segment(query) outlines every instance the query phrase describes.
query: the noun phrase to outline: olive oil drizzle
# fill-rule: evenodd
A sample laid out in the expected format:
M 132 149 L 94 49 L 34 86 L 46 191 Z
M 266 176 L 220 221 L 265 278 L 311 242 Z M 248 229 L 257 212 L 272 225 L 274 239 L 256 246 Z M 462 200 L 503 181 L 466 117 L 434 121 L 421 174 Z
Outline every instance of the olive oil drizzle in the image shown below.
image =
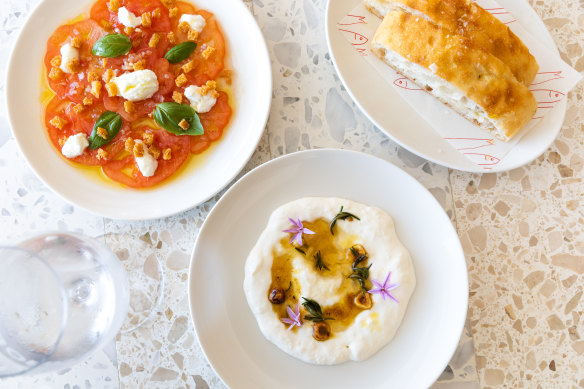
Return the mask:
M 362 289 L 359 283 L 349 277 L 354 271 L 353 267 L 355 258 L 349 249 L 357 243 L 357 237 L 344 234 L 338 227 L 335 235 L 330 234 L 330 222 L 322 218 L 309 222 L 303 221 L 303 225 L 316 234 L 303 236 L 303 244 L 300 248 L 289 242 L 289 237 L 281 239 L 277 247 L 272 250 L 273 260 L 271 271 L 272 282 L 266 294 L 267 296 L 273 288 L 279 288 L 286 291 L 285 301 L 281 304 L 272 304 L 272 309 L 280 319 L 288 317 L 286 306 L 294 307 L 301 302 L 301 296 L 316 299 L 316 296 L 303 296 L 299 283 L 293 276 L 293 259 L 300 257 L 305 262 L 305 266 L 315 268 L 315 257 L 319 251 L 320 256 L 329 270 L 315 269 L 322 277 L 341 277 L 342 281 L 338 290 L 339 299 L 334 305 L 322 306 L 323 315 L 333 320 L 327 321 L 331 328 L 331 338 L 336 333 L 342 332 L 352 324 L 356 316 L 364 310 L 355 305 L 354 300 L 357 295 L 362 293 Z M 359 260 L 359 266 L 368 266 L 368 256 Z M 365 286 L 368 290 L 372 286 L 369 280 L 364 280 Z M 301 314 L 303 318 L 308 312 L 301 306 Z M 296 331 L 298 327 L 294 327 L 291 331 Z

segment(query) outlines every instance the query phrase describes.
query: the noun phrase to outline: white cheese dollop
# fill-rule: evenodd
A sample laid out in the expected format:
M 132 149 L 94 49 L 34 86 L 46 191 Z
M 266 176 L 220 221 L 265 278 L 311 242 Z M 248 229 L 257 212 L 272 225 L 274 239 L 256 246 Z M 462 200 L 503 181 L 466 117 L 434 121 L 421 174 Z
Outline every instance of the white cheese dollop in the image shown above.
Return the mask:
M 202 31 L 206 24 L 205 18 L 199 15 L 188 14 L 184 14 L 180 17 L 179 21 L 179 25 L 184 22 L 187 22 L 192 30 L 194 30 L 200 33 Z
M 61 59 L 61 63 L 60 68 L 63 72 L 67 73 L 71 73 L 70 68 L 69 70 L 68 63 L 73 59 L 79 59 L 79 53 L 78 49 L 72 47 L 69 42 L 60 47 Z
M 141 25 L 142 21 L 140 17 L 138 17 L 129 11 L 124 7 L 122 7 L 118 9 L 118 19 L 120 23 L 127 27 L 136 27 Z
M 121 96 L 127 100 L 132 101 L 140 101 L 151 97 L 158 91 L 159 85 L 156 74 L 151 70 L 145 69 L 127 73 L 126 73 L 114 78 L 113 81 L 116 85 Z
M 87 135 L 83 133 L 79 133 L 68 137 L 61 150 L 63 155 L 68 158 L 74 158 L 81 155 L 89 145 Z
M 210 111 L 212 107 L 216 104 L 216 99 L 213 95 L 209 93 L 202 96 L 199 92 L 201 88 L 193 85 L 191 85 L 185 89 L 184 94 L 189 101 L 191 106 L 194 108 L 197 113 L 205 113 Z
M 144 153 L 142 157 L 135 157 L 136 162 L 140 171 L 144 177 L 149 177 L 153 176 L 158 166 L 158 162 L 149 152 L 146 146 L 144 148 Z M 142 143 L 142 142 L 136 139 L 136 143 Z

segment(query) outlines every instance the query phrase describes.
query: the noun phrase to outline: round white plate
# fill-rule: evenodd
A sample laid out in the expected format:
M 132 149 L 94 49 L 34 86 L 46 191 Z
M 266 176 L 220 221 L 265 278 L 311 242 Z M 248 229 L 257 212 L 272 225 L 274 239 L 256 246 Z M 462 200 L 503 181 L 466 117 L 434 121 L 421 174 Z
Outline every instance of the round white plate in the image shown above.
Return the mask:
M 201 163 L 160 186 L 145 190 L 135 190 L 107 184 L 91 178 L 63 159 L 50 143 L 44 127 L 43 108 L 40 102 L 42 67 L 47 39 L 58 26 L 82 13 L 87 13 L 95 0 L 43 0 L 29 17 L 16 42 L 9 64 L 7 78 L 7 104 L 13 135 L 30 166 L 45 184 L 68 201 L 93 213 L 116 219 L 151 219 L 171 215 L 193 207 L 208 199 L 222 189 L 235 177 L 252 155 L 263 132 L 269 111 L 272 90 L 271 67 L 267 49 L 262 35 L 253 17 L 241 0 L 195 0 L 196 6 L 214 13 L 224 33 L 231 61 L 235 74 L 233 88 L 235 107 L 231 121 L 222 138 L 211 150 L 203 155 Z
M 358 5 L 362 0 L 328 0 L 326 13 L 327 41 L 335 66 L 341 80 L 355 103 L 372 122 L 398 144 L 410 151 L 426 159 L 441 165 L 458 170 L 481 173 L 486 171 L 468 159 L 448 143 L 423 119 L 415 111 L 377 71 L 362 72 L 364 61 L 353 53 L 352 48 L 337 29 L 337 22 Z M 551 144 L 559 133 L 565 116 L 567 102 L 564 98 L 538 125 L 527 133 L 503 160 L 488 172 L 507 171 L 531 162 L 543 153 Z M 557 48 L 541 20 L 525 0 L 499 0 L 500 4 L 510 11 L 530 33 L 557 53 Z
M 455 230 L 442 208 L 429 192 L 412 177 L 388 162 L 366 154 L 346 150 L 322 149 L 295 153 L 278 158 L 258 167 L 238 181 L 219 201 L 206 220 L 197 238 L 190 265 L 189 300 L 196 332 L 205 354 L 219 376 L 230 388 L 331 388 L 342 387 L 365 388 L 425 388 L 431 385 L 444 369 L 456 348 L 466 317 L 468 293 L 467 272 L 464 255 Z M 378 353 L 366 361 L 352 362 L 334 366 L 320 366 L 304 363 L 286 354 L 263 337 L 245 299 L 243 291 L 244 265 L 248 254 L 266 225 L 271 212 L 282 204 L 306 196 L 332 196 L 345 198 L 384 209 L 393 216 L 398 237 L 410 251 L 416 272 L 417 284 L 402 323 L 394 339 Z

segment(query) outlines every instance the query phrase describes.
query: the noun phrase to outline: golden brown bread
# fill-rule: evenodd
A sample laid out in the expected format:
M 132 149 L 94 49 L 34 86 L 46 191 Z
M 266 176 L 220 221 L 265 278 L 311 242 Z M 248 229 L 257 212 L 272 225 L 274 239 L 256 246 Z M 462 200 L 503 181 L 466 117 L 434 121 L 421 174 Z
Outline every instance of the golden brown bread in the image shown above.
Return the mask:
M 364 0 L 365 6 L 382 19 L 387 11 L 399 9 L 417 15 L 422 14 L 442 27 L 450 30 L 469 39 L 471 43 L 486 50 L 498 58 L 509 67 L 516 78 L 528 88 L 535 77 L 539 69 L 537 62 L 526 46 L 522 42 L 508 27 L 471 0 Z
M 400 11 L 391 11 L 385 16 L 372 41 L 372 51 L 379 57 L 395 69 L 409 78 L 464 116 L 499 139 L 507 141 L 532 118 L 537 108 L 536 100 L 526 86 L 517 81 L 507 66 L 492 54 L 475 46 L 467 39 L 435 24 L 421 17 Z

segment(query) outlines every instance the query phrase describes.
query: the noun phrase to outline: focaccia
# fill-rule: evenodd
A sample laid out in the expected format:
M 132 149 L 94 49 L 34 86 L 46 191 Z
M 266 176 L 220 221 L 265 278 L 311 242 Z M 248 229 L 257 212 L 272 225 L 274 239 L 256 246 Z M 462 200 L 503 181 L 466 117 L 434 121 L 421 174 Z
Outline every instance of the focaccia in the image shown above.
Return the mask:
M 474 45 L 487 51 L 499 59 L 508 66 L 518 81 L 529 87 L 539 69 L 536 60 L 519 38 L 504 24 L 471 0 L 364 0 L 364 5 L 372 12 L 382 18 L 389 12 L 393 10 L 400 10 L 432 21 L 442 27 L 467 38 Z
M 466 38 L 456 34 L 424 18 L 398 10 L 387 14 L 376 32 L 371 44 L 371 50 L 380 58 L 397 71 L 410 79 L 462 115 L 502 141 L 508 141 L 532 118 L 537 108 L 536 100 L 528 89 L 514 77 L 508 66 L 490 53 L 475 46 Z

